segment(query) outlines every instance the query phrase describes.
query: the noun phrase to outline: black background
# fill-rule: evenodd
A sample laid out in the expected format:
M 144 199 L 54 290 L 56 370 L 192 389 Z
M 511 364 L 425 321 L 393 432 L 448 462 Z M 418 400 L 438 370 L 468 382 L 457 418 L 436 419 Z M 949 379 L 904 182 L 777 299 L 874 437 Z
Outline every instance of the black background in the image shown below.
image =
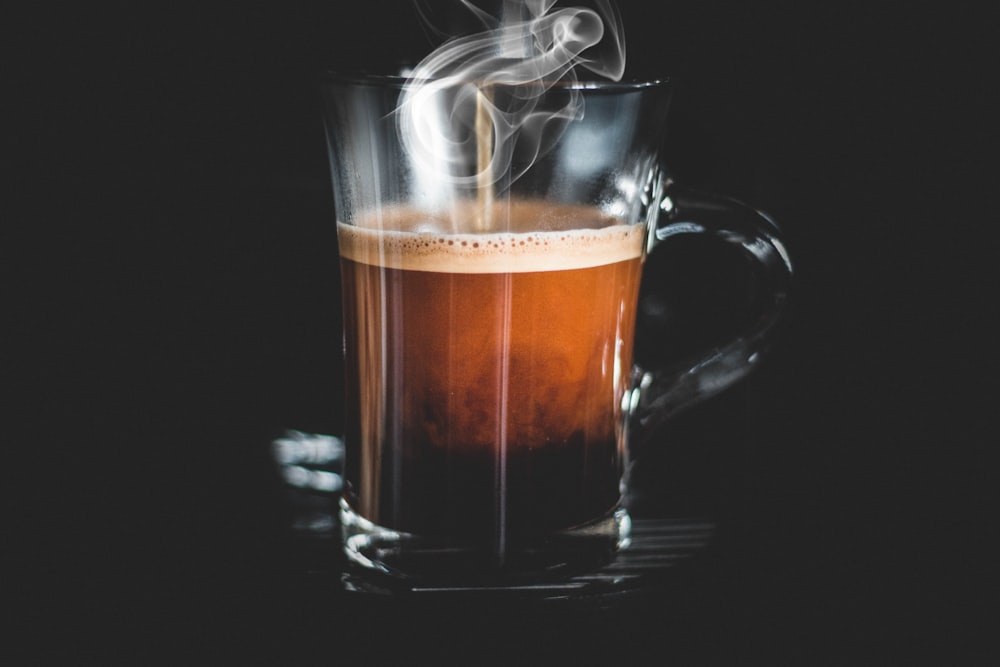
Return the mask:
M 781 222 L 797 269 L 792 303 L 766 368 L 714 407 L 740 433 L 724 459 L 698 460 L 702 473 L 716 463 L 737 481 L 724 485 L 731 530 L 724 549 L 682 576 L 672 592 L 623 617 L 536 617 L 516 607 L 467 614 L 355 607 L 331 592 L 307 586 L 282 528 L 285 516 L 266 445 L 283 428 L 338 432 L 339 324 L 333 212 L 315 80 L 325 68 L 390 63 L 433 46 L 408 2 L 327 3 L 238 6 L 170 5 L 139 11 L 123 3 L 15 12 L 4 26 L 4 281 L 11 294 L 6 306 L 4 372 L 14 392 L 6 402 L 5 487 L 13 530 L 3 545 L 14 561 L 2 577 L 6 605 L 23 647 L 38 662 L 95 655 L 126 664 L 182 659 L 197 664 L 333 664 L 349 655 L 379 665 L 388 654 L 479 662 L 451 646 L 529 663 L 573 655 L 578 662 L 682 664 L 985 664 L 996 613 L 995 577 L 988 548 L 996 533 L 991 409 L 998 393 L 992 324 L 998 311 L 994 260 L 995 62 L 993 24 L 969 3 L 622 3 L 630 69 L 673 77 L 676 87 L 667 148 L 677 180 L 737 197 L 772 213 Z

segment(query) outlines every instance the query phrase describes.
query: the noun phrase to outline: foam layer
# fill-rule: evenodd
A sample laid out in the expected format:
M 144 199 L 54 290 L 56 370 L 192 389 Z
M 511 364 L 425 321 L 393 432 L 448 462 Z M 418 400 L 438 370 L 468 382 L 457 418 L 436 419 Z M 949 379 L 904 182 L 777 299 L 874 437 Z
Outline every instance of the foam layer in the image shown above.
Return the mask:
M 641 256 L 646 241 L 646 231 L 644 225 L 625 225 L 593 208 L 545 205 L 540 203 L 521 203 L 511 207 L 503 225 L 510 231 L 451 231 L 455 227 L 470 226 L 456 224 L 454 218 L 436 218 L 408 209 L 388 209 L 379 215 L 362 218 L 352 225 L 338 223 L 338 236 L 341 256 L 354 261 L 387 268 L 452 273 L 511 273 L 578 269 L 624 261 Z

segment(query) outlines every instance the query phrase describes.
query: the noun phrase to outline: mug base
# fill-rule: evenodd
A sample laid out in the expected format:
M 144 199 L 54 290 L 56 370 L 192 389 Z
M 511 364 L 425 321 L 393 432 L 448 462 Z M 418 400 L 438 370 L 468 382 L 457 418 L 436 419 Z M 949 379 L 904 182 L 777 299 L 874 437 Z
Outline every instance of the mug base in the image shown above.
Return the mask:
M 629 544 L 632 521 L 624 508 L 618 507 L 596 520 L 523 543 L 509 545 L 503 552 L 451 538 L 419 536 L 378 526 L 355 512 L 345 500 L 340 500 L 340 513 L 344 554 L 356 570 L 389 584 L 393 581 L 406 584 L 495 586 L 531 584 L 557 581 L 603 567 L 614 559 L 618 551 Z

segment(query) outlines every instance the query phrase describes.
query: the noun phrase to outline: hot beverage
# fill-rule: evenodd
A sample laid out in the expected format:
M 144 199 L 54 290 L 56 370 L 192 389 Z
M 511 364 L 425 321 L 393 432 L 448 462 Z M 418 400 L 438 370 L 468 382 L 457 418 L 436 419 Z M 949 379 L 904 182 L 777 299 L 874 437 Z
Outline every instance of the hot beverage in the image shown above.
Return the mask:
M 513 200 L 504 204 L 502 231 L 454 233 L 465 224 L 466 210 L 437 217 L 402 208 L 389 208 L 339 227 L 344 303 L 347 382 L 347 500 L 354 513 L 385 529 L 426 536 L 440 536 L 499 553 L 609 515 L 618 507 L 625 441 L 624 397 L 630 388 L 634 321 L 646 233 L 645 225 L 625 225 L 591 207 Z

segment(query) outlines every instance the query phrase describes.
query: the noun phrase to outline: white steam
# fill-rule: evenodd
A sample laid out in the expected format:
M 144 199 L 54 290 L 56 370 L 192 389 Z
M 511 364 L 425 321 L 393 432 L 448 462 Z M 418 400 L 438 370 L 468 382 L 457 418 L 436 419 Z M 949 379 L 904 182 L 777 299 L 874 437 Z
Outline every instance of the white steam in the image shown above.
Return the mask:
M 463 4 L 488 28 L 483 32 L 453 39 L 437 49 L 414 68 L 404 90 L 397 119 L 400 136 L 416 172 L 460 187 L 502 189 L 522 175 L 561 135 L 567 122 L 583 117 L 583 98 L 575 86 L 579 67 L 606 79 L 620 80 L 624 69 L 624 39 L 620 18 L 610 0 L 596 0 L 594 8 L 556 7 L 556 0 L 507 0 L 499 20 L 464 0 Z

